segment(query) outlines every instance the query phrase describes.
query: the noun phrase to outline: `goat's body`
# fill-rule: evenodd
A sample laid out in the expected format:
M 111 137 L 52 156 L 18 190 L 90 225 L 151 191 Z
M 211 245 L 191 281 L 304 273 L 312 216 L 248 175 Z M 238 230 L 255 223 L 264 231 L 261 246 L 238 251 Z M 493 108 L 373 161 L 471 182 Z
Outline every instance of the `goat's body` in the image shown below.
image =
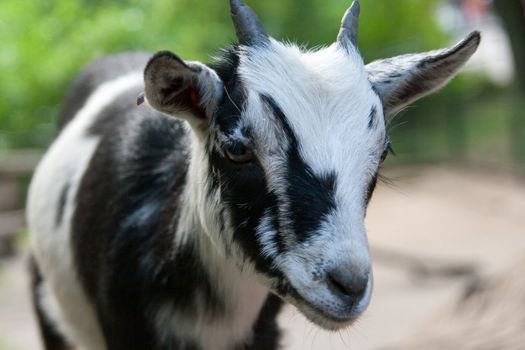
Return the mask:
M 268 296 L 267 289 L 239 271 L 215 252 L 188 210 L 183 206 L 191 141 L 183 122 L 147 108 L 135 107 L 135 97 L 143 88 L 142 71 L 148 56 L 135 54 L 109 58 L 96 62 L 97 72 L 112 71 L 108 78 L 94 77 L 89 68 L 75 81 L 66 101 L 60 124 L 65 126 L 37 169 L 30 192 L 28 212 L 29 225 L 34 241 L 34 257 L 43 277 L 35 284 L 36 306 L 66 340 L 81 349 L 245 349 L 253 343 L 255 348 L 275 348 L 279 336 L 274 320 L 280 304 L 276 297 Z
M 480 34 L 474 33 L 453 48 L 421 54 L 405 55 L 365 65 L 356 46 L 359 5 L 355 2 L 345 15 L 337 42 L 318 51 L 305 51 L 269 38 L 253 12 L 239 0 L 229 0 L 239 42 L 209 66 L 193 61 L 185 61 L 171 52 L 161 51 L 149 59 L 147 54 L 118 55 L 95 62 L 80 74 L 67 96 L 60 122 L 61 132 L 36 170 L 29 193 L 28 216 L 33 243 L 33 295 L 47 350 L 67 349 L 69 345 L 85 350 L 194 349 L 203 350 L 276 349 L 280 337 L 275 321 L 282 299 L 290 302 L 319 327 L 335 330 L 351 325 L 366 309 L 371 297 L 373 282 L 364 219 L 380 168 L 390 147 L 384 117 L 445 84 L 478 47 Z M 134 99 L 143 90 L 145 105 L 137 107 Z

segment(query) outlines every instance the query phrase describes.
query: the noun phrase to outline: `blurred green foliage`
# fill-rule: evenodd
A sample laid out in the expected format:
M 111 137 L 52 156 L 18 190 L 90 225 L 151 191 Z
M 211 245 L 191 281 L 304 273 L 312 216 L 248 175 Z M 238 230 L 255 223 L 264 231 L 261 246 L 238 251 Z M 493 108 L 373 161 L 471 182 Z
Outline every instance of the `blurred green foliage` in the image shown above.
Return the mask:
M 99 56 L 129 50 L 142 50 L 153 51 L 168 49 L 187 59 L 208 61 L 222 47 L 236 40 L 229 16 L 228 0 L 118 0 L 112 1 L 90 0 L 34 0 L 30 1 L 2 0 L 0 5 L 0 149 L 45 147 L 53 137 L 55 119 L 67 85 L 84 64 Z M 479 96 L 491 88 L 481 77 L 464 74 L 437 96 L 423 100 L 403 113 L 402 119 L 394 120 L 392 131 L 395 145 L 401 157 L 397 161 L 416 161 L 468 154 L 472 135 L 468 132 L 470 116 L 476 113 L 470 106 L 480 105 Z M 363 0 L 360 21 L 360 49 L 366 61 L 410 52 L 434 49 L 449 44 L 445 35 L 438 27 L 434 14 L 439 0 L 398 0 L 394 2 Z M 337 35 L 341 18 L 351 1 L 341 0 L 248 1 L 261 18 L 268 32 L 277 39 L 297 42 L 311 48 L 332 43 Z M 499 118 L 489 121 L 486 127 L 497 136 L 505 132 L 505 119 L 500 112 Z M 478 133 L 483 140 L 490 139 L 481 129 Z M 492 109 L 488 105 L 483 111 Z
M 43 147 L 48 143 L 54 132 L 53 121 L 56 117 L 60 102 L 68 83 L 83 65 L 98 56 L 126 50 L 155 50 L 169 49 L 188 59 L 208 60 L 217 50 L 235 39 L 229 16 L 228 2 L 213 0 L 129 0 L 111 1 L 79 0 L 35 0 L 29 1 L 1 0 L 0 8 L 0 148 Z M 368 60 L 409 50 L 426 49 L 443 44 L 443 36 L 432 21 L 433 1 L 402 0 L 396 2 L 395 6 L 385 6 L 384 2 L 376 1 L 363 2 L 361 25 L 362 50 Z M 250 1 L 273 37 L 305 43 L 310 47 L 330 44 L 336 36 L 342 15 L 349 3 L 341 0 Z M 400 17 L 404 18 L 403 26 L 397 25 Z

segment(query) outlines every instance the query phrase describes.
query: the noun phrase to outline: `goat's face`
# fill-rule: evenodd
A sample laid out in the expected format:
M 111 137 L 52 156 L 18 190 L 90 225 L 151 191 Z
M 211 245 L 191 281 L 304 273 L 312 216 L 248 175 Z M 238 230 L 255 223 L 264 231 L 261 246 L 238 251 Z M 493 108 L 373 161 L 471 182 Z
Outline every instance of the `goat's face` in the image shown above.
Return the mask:
M 155 55 L 145 69 L 146 97 L 150 104 L 159 110 L 188 120 L 197 134 L 194 157 L 190 174 L 203 190 L 196 189 L 203 226 L 216 245 L 246 270 L 249 265 L 270 289 L 299 308 L 310 319 L 324 328 L 336 329 L 349 324 L 363 312 L 369 303 L 372 286 L 371 264 L 364 225 L 366 208 L 375 185 L 379 167 L 389 147 L 384 116 L 441 86 L 452 77 L 478 46 L 479 34 L 474 34 L 452 49 L 389 59 L 365 66 L 355 47 L 355 33 L 346 33 L 352 26 L 345 22 L 356 6 L 346 16 L 337 44 L 315 52 L 301 52 L 296 46 L 286 46 L 264 35 L 258 27 L 239 30 L 241 44 L 211 68 L 195 62 L 185 62 L 166 52 Z M 254 31 L 250 38 L 245 37 L 250 30 Z M 263 40 L 258 44 L 249 38 Z
M 348 54 L 336 45 L 316 52 L 302 53 L 295 47 L 288 47 L 273 41 L 271 45 L 258 49 L 245 48 L 238 52 L 239 60 L 234 83 L 228 85 L 221 104 L 214 116 L 207 148 L 210 161 L 210 175 L 213 190 L 220 191 L 221 203 L 230 218 L 232 240 L 256 265 L 257 270 L 270 276 L 273 289 L 298 306 L 313 319 L 329 327 L 335 327 L 358 316 L 368 304 L 372 285 L 370 262 L 364 226 L 366 205 L 373 189 L 379 165 L 388 145 L 381 101 L 372 88 L 360 57 Z

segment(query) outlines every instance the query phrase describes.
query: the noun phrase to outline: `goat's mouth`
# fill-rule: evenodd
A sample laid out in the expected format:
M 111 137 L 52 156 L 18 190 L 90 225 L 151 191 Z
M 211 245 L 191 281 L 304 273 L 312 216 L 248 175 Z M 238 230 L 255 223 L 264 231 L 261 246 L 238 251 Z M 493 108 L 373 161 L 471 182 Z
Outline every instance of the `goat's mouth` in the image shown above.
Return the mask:
M 323 286 L 318 286 L 307 291 L 297 291 L 294 296 L 284 298 L 299 309 L 300 312 L 312 322 L 322 328 L 333 331 L 345 328 L 351 326 L 363 313 L 367 308 L 370 301 L 373 284 L 372 276 L 370 276 L 364 294 L 356 298 L 348 297 L 342 297 L 336 293 L 331 292 L 329 287 Z
M 318 308 L 310 304 L 305 304 L 298 306 L 299 310 L 306 316 L 306 318 L 315 324 L 324 329 L 333 331 L 345 328 L 350 326 L 358 319 L 359 315 L 347 317 L 335 316 L 326 312 L 325 310 Z

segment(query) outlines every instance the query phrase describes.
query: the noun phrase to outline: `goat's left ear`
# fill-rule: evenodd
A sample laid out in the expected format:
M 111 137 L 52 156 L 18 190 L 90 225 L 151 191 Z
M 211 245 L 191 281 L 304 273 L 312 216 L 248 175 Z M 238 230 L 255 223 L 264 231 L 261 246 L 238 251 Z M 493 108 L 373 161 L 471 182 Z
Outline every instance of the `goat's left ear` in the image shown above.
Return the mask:
M 212 115 L 222 94 L 222 83 L 216 72 L 199 62 L 184 61 L 171 52 L 163 51 L 154 55 L 149 61 L 144 71 L 145 97 L 148 104 L 159 111 L 188 121 L 195 130 L 202 131 L 206 130 Z
M 382 100 L 386 115 L 395 113 L 405 106 L 426 95 L 444 86 L 449 80 L 453 78 L 466 61 L 471 57 L 479 45 L 481 37 L 479 32 L 475 31 L 458 44 L 451 48 L 422 53 L 404 55 L 372 62 L 365 67 L 369 75 L 369 79 Z

